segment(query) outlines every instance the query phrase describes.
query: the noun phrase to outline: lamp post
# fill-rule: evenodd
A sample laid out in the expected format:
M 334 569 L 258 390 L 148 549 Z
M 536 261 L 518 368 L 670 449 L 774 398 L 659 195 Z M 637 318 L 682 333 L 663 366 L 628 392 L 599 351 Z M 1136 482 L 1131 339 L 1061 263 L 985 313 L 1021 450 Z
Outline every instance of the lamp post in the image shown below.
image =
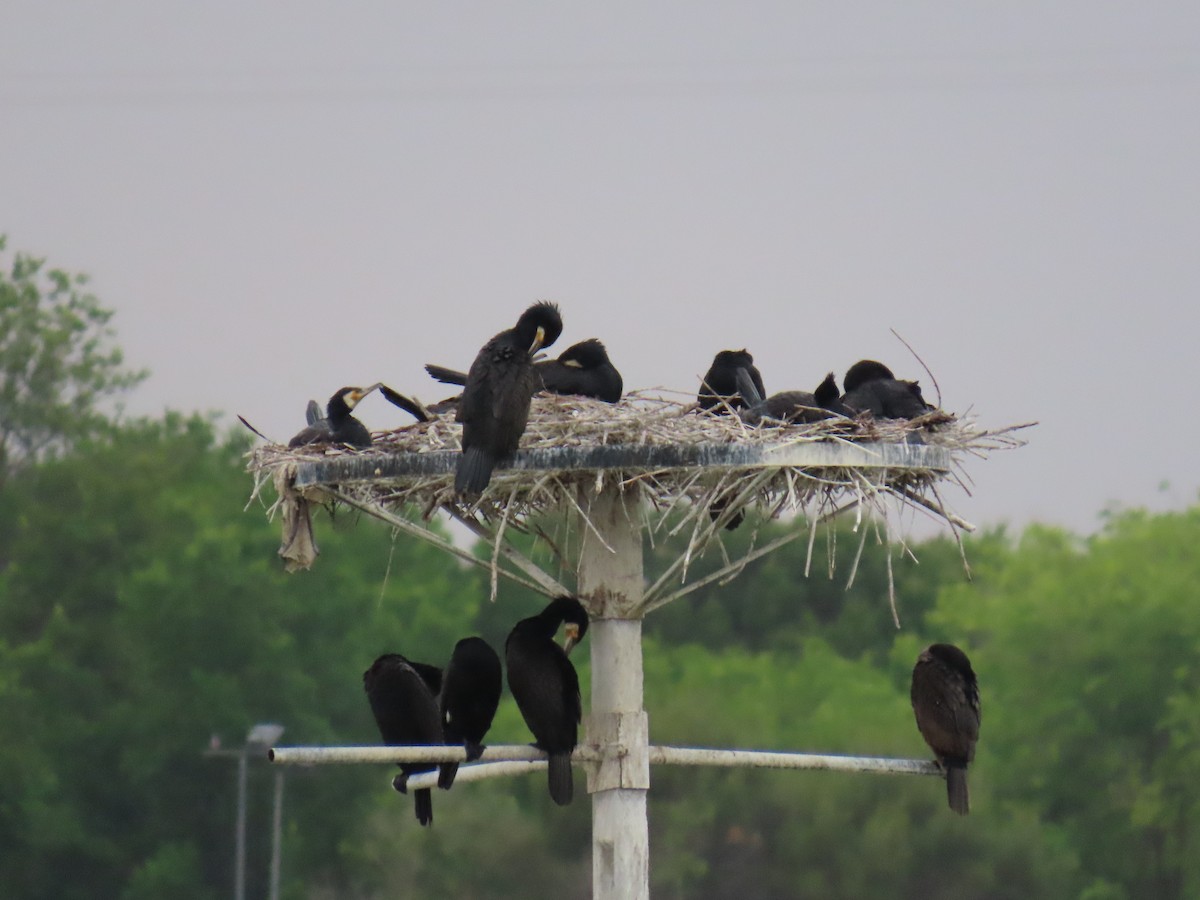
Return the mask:
M 264 754 L 276 744 L 284 731 L 284 726 L 273 723 L 258 723 L 250 729 L 243 747 L 237 750 L 219 750 L 219 740 L 214 736 L 214 744 L 205 755 L 237 757 L 237 809 L 235 831 L 235 861 L 234 900 L 245 900 L 246 835 L 248 762 L 252 753 Z M 282 772 L 276 772 L 274 795 L 273 824 L 273 841 L 270 874 L 270 900 L 278 900 L 281 850 L 282 797 L 283 793 Z

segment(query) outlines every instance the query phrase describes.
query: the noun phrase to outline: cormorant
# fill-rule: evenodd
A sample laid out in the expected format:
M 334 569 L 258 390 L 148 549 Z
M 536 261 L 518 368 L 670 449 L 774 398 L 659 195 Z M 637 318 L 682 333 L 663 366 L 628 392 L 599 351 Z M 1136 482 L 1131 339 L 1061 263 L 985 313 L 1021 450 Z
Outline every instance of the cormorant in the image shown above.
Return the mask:
M 746 405 L 738 413 L 749 424 L 759 424 L 764 418 L 787 423 L 813 423 L 829 418 L 831 413 L 842 414 L 844 408 L 838 399 L 837 387 L 831 372 L 813 394 L 803 391 L 784 391 L 763 399 L 752 382 L 748 370 L 741 368 L 736 371 L 737 388 Z
M 910 419 L 924 414 L 934 408 L 924 401 L 918 382 L 895 379 L 890 369 L 881 363 L 871 360 L 861 360 L 852 366 L 847 372 L 843 382 L 846 392 L 841 400 L 853 413 L 870 412 L 875 418 Z
M 444 672 L 440 703 L 442 722 L 446 744 L 464 744 L 467 762 L 478 759 L 484 748 L 482 741 L 490 727 L 499 702 L 502 689 L 502 672 L 499 657 L 489 644 L 480 637 L 468 637 L 459 641 Z M 452 786 L 458 767 L 457 762 L 440 766 L 439 787 L 447 790 Z
M 568 658 L 569 651 L 586 634 L 589 619 L 584 608 L 574 597 L 564 596 L 555 599 L 538 615 L 521 620 L 514 626 L 506 641 L 506 662 L 509 687 L 526 723 L 536 739 L 534 744 L 549 755 L 548 790 L 557 805 L 569 805 L 573 794 L 571 754 L 577 742 L 577 727 L 581 719 L 582 706 L 577 673 Z M 553 641 L 561 623 L 566 623 L 566 639 L 562 649 Z
M 366 427 L 350 413 L 362 399 L 381 386 L 376 384 L 367 388 L 353 387 L 342 387 L 329 400 L 326 409 L 326 418 L 318 418 L 290 440 L 288 446 L 293 447 L 315 443 L 342 443 L 361 449 L 372 446 L 372 438 Z
M 440 689 L 441 671 L 436 667 L 418 663 L 411 663 L 399 654 L 389 653 L 379 656 L 363 676 L 364 688 L 383 741 L 388 746 L 433 745 L 444 743 L 443 731 L 436 696 Z M 422 826 L 432 824 L 432 792 L 426 788 L 414 792 L 416 817 Z M 432 763 L 399 763 L 402 774 L 396 778 L 396 788 L 403 792 L 408 775 L 430 771 L 438 767 Z
M 538 349 L 552 345 L 562 332 L 562 322 L 558 307 L 554 303 L 540 302 L 528 308 L 520 317 L 515 327 L 497 334 L 482 347 L 471 366 L 457 412 L 457 420 L 463 424 L 462 444 L 463 452 L 456 470 L 455 489 L 458 494 L 480 494 L 487 486 L 496 462 L 507 458 L 516 450 L 527 423 L 531 398 L 539 383 L 531 358 Z
M 726 413 L 726 406 L 735 410 L 744 405 L 737 386 L 736 374 L 739 369 L 746 369 L 752 382 L 760 398 L 767 395 L 758 369 L 754 365 L 752 356 L 746 349 L 741 350 L 724 350 L 716 354 L 709 369 L 703 378 L 697 400 L 701 410 L 712 410 L 718 413 Z
M 980 698 L 975 674 L 965 653 L 954 645 L 937 643 L 926 647 L 920 654 L 913 670 L 910 695 L 918 728 L 946 773 L 949 807 L 958 814 L 965 815 L 970 811 L 966 768 L 974 757 L 981 719 Z
M 895 380 L 895 376 L 890 368 L 880 362 L 874 360 L 864 359 L 857 362 L 848 369 L 843 378 L 843 390 L 847 395 L 866 382 L 876 380 Z
M 610 361 L 604 344 L 596 339 L 588 339 L 568 347 L 557 359 L 537 361 L 534 367 L 541 379 L 543 389 L 553 394 L 586 396 L 612 403 L 619 402 L 623 391 L 623 379 Z M 429 375 L 439 382 L 456 385 L 465 385 L 467 377 L 465 373 L 428 363 L 425 367 Z

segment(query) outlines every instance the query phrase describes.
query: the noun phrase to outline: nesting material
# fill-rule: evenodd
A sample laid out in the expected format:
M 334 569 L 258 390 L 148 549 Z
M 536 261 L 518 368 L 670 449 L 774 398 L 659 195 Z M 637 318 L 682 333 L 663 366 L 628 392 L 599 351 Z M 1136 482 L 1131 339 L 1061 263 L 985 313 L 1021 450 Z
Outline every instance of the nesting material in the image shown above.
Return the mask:
M 812 424 L 748 426 L 735 416 L 698 413 L 694 401 L 659 390 L 631 393 L 616 405 L 573 396 L 537 395 L 515 465 L 498 467 L 484 495 L 467 504 L 453 493 L 454 468 L 462 434 L 452 412 L 433 416 L 429 421 L 375 434 L 373 448 L 357 451 L 342 447 L 262 445 L 251 452 L 248 468 L 256 477 L 255 497 L 270 478 L 279 498 L 269 511 L 284 510 L 286 538 L 309 502 L 343 501 L 408 530 L 414 509 L 425 520 L 441 509 L 494 542 L 498 558 L 504 529 L 522 529 L 536 516 L 574 510 L 587 528 L 588 497 L 613 486 L 636 501 L 652 540 L 657 533 L 690 534 L 682 571 L 743 508 L 756 507 L 772 518 L 793 511 L 814 522 L 853 506 L 885 516 L 897 504 L 942 518 L 954 529 L 971 527 L 944 507 L 937 486 L 944 481 L 966 488 L 960 459 L 1023 445 L 1015 433 L 1026 424 L 987 431 L 971 419 L 937 411 L 910 421 L 833 418 Z M 820 445 L 822 465 L 774 465 L 761 459 L 784 457 L 801 445 Z M 862 463 L 888 446 L 903 464 Z M 306 543 L 291 542 L 292 566 L 303 567 Z M 562 586 L 525 572 L 545 592 Z M 669 465 L 630 464 L 629 459 L 669 459 Z M 404 473 L 418 462 L 421 474 Z

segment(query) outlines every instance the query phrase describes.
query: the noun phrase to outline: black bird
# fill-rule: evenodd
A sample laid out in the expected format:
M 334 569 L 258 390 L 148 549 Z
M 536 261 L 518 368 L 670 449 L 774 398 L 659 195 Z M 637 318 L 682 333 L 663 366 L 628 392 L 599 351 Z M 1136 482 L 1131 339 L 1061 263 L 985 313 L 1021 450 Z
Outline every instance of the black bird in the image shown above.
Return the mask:
M 350 413 L 362 399 L 381 386 L 376 384 L 367 388 L 353 387 L 342 387 L 328 401 L 325 418 L 318 418 L 290 440 L 288 446 L 293 447 L 316 443 L 343 443 L 360 449 L 372 446 L 372 438 L 366 427 Z M 311 419 L 311 408 L 308 414 Z
M 502 689 L 502 672 L 499 657 L 489 644 L 480 637 L 468 637 L 459 641 L 444 672 L 440 703 L 442 722 L 446 744 L 464 744 L 467 762 L 478 759 L 484 748 L 482 741 L 490 727 L 499 702 Z M 440 766 L 439 787 L 447 790 L 452 786 L 458 767 L 457 762 Z
M 531 398 L 540 383 L 533 366 L 532 355 L 540 348 L 552 345 L 562 332 L 562 321 L 557 305 L 541 301 L 528 308 L 520 317 L 515 327 L 499 333 L 485 344 L 472 363 L 458 408 L 457 419 L 463 426 L 462 444 L 463 452 L 456 470 L 455 489 L 458 494 L 479 494 L 488 486 L 495 463 L 508 457 L 516 450 L 527 423 Z
M 543 389 L 553 394 L 586 396 L 612 403 L 619 402 L 623 391 L 623 379 L 610 361 L 604 344 L 596 339 L 589 339 L 570 346 L 557 359 L 537 361 L 534 366 L 542 381 Z M 429 375 L 439 382 L 456 385 L 466 384 L 467 374 L 428 363 L 425 367 Z
M 857 362 L 848 369 L 843 378 L 843 392 L 849 394 L 863 384 L 869 381 L 880 380 L 896 380 L 892 370 L 880 362 L 874 360 L 864 359 Z
M 577 395 L 590 397 L 614 404 L 621 399 L 623 388 L 623 378 L 610 361 L 604 344 L 596 339 L 589 339 L 575 344 L 568 348 L 555 360 L 549 360 L 538 363 L 536 367 L 547 392 L 563 395 Z
M 436 697 L 441 685 L 441 672 L 436 667 L 418 663 L 411 663 L 399 654 L 390 653 L 379 656 L 363 676 L 364 688 L 384 744 L 393 746 L 444 744 L 443 730 Z M 414 791 L 416 817 L 422 826 L 432 824 L 432 794 L 429 788 Z M 412 774 L 431 771 L 438 766 L 431 763 L 399 763 L 402 775 L 397 778 L 396 787 L 403 792 L 406 779 Z
M 754 366 L 752 356 L 746 349 L 740 350 L 724 350 L 716 354 L 709 369 L 703 378 L 697 400 L 701 410 L 712 410 L 718 413 L 726 413 L 726 406 L 735 410 L 743 406 L 743 400 L 738 390 L 736 376 L 739 369 L 746 369 L 759 397 L 765 397 L 766 393 L 759 370 Z
M 918 728 L 946 773 L 949 807 L 963 816 L 969 812 L 967 766 L 973 760 L 981 721 L 981 708 L 976 676 L 965 653 L 953 644 L 931 644 L 921 652 L 913 670 L 910 695 Z
M 763 398 L 752 383 L 748 370 L 741 368 L 736 373 L 738 390 L 746 405 L 738 413 L 748 424 L 758 424 L 764 419 L 788 423 L 813 423 L 829 418 L 831 413 L 842 414 L 845 408 L 839 401 L 836 383 L 831 372 L 813 394 L 803 391 L 785 391 Z
M 583 638 L 588 628 L 588 616 L 582 605 L 574 597 L 564 596 L 555 599 L 538 615 L 521 620 L 514 626 L 506 641 L 506 662 L 509 687 L 526 723 L 536 739 L 534 744 L 549 755 L 548 783 L 551 796 L 558 805 L 570 804 L 573 794 L 571 754 L 577 742 L 577 728 L 581 718 L 582 706 L 577 673 L 568 657 L 571 648 Z M 554 641 L 559 626 L 566 622 L 566 639 L 561 649 Z
M 918 381 L 896 380 L 889 369 L 881 363 L 871 360 L 862 360 L 851 366 L 842 382 L 846 392 L 841 402 L 854 413 L 869 412 L 876 418 L 909 419 L 922 415 L 934 408 L 924 400 Z

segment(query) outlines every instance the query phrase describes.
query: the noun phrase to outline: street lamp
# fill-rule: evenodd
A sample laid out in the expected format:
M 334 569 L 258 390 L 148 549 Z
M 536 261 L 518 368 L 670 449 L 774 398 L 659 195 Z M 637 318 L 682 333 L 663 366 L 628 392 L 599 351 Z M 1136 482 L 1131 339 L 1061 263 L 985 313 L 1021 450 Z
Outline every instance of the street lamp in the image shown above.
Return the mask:
M 263 755 L 277 742 L 284 732 L 284 726 L 274 723 L 260 723 L 253 726 L 248 733 L 244 746 L 238 750 L 222 750 L 219 746 L 219 739 L 214 736 L 212 745 L 205 755 L 236 757 L 238 762 L 237 777 L 237 803 L 235 865 L 235 900 L 245 900 L 247 788 L 248 760 L 252 754 Z M 270 869 L 269 900 L 278 900 L 281 862 L 281 840 L 283 781 L 282 769 L 275 772 L 272 850 Z

